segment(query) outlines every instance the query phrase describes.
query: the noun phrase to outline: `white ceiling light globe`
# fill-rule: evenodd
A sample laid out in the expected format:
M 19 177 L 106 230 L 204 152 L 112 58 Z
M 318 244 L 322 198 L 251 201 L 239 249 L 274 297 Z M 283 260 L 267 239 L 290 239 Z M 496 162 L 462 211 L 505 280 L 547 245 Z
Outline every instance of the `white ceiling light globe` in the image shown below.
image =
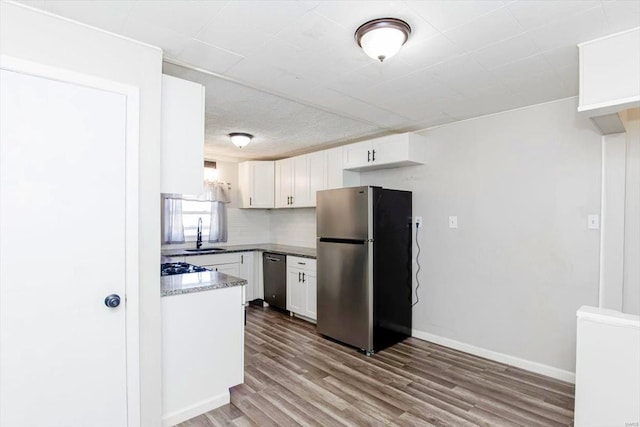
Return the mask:
M 240 148 L 247 146 L 250 143 L 253 136 L 249 134 L 245 133 L 230 133 L 229 136 L 233 144 Z
M 367 55 L 382 62 L 398 53 L 403 44 L 407 41 L 411 31 L 410 26 L 404 21 L 394 18 L 380 18 L 365 23 L 358 28 L 355 33 L 355 37 L 356 41 L 362 48 Z
M 394 28 L 378 28 L 367 33 L 362 37 L 361 42 L 362 48 L 366 54 L 372 58 L 380 60 L 381 62 L 392 57 L 399 52 L 400 49 L 406 40 L 405 34 L 399 30 Z

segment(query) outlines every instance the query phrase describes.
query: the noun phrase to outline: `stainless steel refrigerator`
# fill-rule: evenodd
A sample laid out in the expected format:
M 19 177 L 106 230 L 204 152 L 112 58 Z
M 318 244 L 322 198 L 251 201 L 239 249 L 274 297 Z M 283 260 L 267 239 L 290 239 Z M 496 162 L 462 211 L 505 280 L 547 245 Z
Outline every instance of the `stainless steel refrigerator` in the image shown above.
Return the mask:
M 317 331 L 321 334 L 365 351 L 369 355 L 411 335 L 412 237 L 412 192 L 366 186 L 322 191 L 317 192 Z

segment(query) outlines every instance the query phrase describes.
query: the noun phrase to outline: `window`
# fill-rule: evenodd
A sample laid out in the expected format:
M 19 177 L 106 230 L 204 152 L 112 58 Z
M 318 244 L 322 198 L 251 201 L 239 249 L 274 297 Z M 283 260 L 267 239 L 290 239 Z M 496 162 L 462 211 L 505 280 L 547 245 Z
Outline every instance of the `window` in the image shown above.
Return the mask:
M 164 197 L 162 221 L 163 226 L 162 243 L 182 243 L 186 241 L 196 241 L 198 221 L 202 219 L 202 240 L 212 242 L 227 242 L 227 219 L 226 202 L 216 201 L 189 200 L 177 198 Z
M 188 241 L 196 241 L 197 232 L 198 218 L 202 218 L 202 240 L 205 241 L 209 240 L 209 236 L 211 219 L 211 212 L 212 202 L 206 201 L 200 201 L 182 200 L 182 216 L 185 240 Z

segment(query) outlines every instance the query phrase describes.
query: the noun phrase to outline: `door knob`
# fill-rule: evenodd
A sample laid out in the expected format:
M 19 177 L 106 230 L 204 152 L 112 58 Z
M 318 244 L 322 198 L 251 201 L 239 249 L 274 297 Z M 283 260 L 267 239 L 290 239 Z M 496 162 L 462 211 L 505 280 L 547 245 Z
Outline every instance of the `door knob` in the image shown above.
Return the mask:
M 108 295 L 105 299 L 104 302 L 107 307 L 114 308 L 119 306 L 120 304 L 120 296 L 116 294 L 110 294 L 112 295 Z

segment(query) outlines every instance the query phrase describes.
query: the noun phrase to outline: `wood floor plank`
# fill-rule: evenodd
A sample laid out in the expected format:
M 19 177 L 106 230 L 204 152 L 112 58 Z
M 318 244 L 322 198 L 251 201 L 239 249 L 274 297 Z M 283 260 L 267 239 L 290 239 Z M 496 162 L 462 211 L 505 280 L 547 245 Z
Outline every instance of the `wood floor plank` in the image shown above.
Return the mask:
M 275 309 L 250 306 L 247 311 L 247 322 L 245 330 L 245 383 L 231 389 L 231 403 L 181 424 L 179 427 L 328 426 L 410 426 L 444 427 L 475 426 L 489 427 L 570 426 L 573 419 L 574 385 L 472 355 L 411 337 L 370 357 L 355 349 L 318 335 L 314 325 Z

